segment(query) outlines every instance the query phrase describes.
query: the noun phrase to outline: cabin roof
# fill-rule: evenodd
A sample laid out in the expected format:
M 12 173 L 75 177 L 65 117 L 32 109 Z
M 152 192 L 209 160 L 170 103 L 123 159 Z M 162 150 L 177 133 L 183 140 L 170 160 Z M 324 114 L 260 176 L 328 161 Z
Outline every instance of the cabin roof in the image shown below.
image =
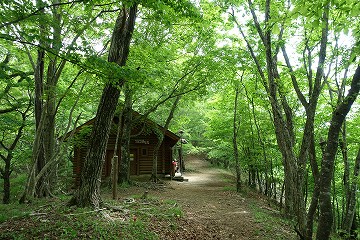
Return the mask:
M 89 126 L 93 125 L 95 121 L 95 117 L 75 128 L 77 129 L 70 131 L 69 132 L 65 134 L 65 142 L 72 134 L 76 135 L 84 126 Z M 171 131 L 170 130 L 166 130 L 165 132 L 165 136 L 169 137 L 171 139 L 176 142 L 180 140 L 180 137 Z M 146 117 L 144 121 L 154 124 L 161 130 L 165 130 L 164 129 L 162 126 L 147 118 Z M 139 116 L 139 117 L 143 116 L 143 115 L 133 110 L 133 116 Z

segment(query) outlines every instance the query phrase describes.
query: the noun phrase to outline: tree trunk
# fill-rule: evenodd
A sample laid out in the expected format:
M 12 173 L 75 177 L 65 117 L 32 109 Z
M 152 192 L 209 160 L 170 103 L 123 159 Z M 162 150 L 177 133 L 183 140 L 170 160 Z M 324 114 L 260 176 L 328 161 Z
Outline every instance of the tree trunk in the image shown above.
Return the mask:
M 157 172 L 158 164 L 158 153 L 161 145 L 163 141 L 164 137 L 162 133 L 158 132 L 157 134 L 156 132 L 157 137 L 157 141 L 158 140 L 155 146 L 154 147 L 154 153 L 152 163 L 152 173 L 150 179 L 150 181 L 155 182 L 155 183 L 158 182 Z
M 31 180 L 30 189 L 35 189 L 35 191 L 28 191 L 30 196 L 41 197 L 46 197 L 51 195 L 51 187 L 55 181 L 54 174 L 53 169 L 48 168 L 49 170 L 45 172 L 39 181 L 35 181 L 35 177 L 41 172 L 46 165 L 54 159 L 55 155 L 55 126 L 56 104 L 56 86 L 64 65 L 57 66 L 57 58 L 56 54 L 60 51 L 61 35 L 61 15 L 58 7 L 54 7 L 52 10 L 53 17 L 52 40 L 52 47 L 42 39 L 40 41 L 40 45 L 44 47 L 51 48 L 54 55 L 49 53 L 49 63 L 47 68 L 46 81 L 44 85 L 44 61 L 45 51 L 41 49 L 38 50 L 37 64 L 34 72 L 35 88 L 35 118 L 37 135 L 39 141 L 38 145 L 34 140 L 34 155 L 35 172 L 30 174 Z M 41 38 L 45 38 L 47 33 L 44 25 L 40 23 L 39 26 L 40 34 Z M 44 3 L 40 0 L 36 3 L 41 7 Z M 56 0 L 53 0 L 54 3 L 60 3 Z
M 239 156 L 239 152 L 237 143 L 238 127 L 237 112 L 238 104 L 238 100 L 239 92 L 240 92 L 238 87 L 236 87 L 235 92 L 234 108 L 233 127 L 233 147 L 235 163 L 236 177 L 236 186 L 237 192 L 240 192 L 241 190 L 241 170 Z
M 35 91 L 34 103 L 35 111 L 35 115 L 36 131 L 41 133 L 41 139 L 43 135 L 42 130 L 40 130 L 40 124 L 41 118 L 43 111 L 43 100 L 44 70 L 45 66 L 44 62 L 45 54 L 45 50 L 41 49 L 38 49 L 37 54 L 37 61 L 34 73 Z M 38 154 L 35 159 L 36 163 L 36 170 L 35 175 L 39 173 L 46 163 L 43 144 L 40 143 L 38 151 L 37 149 Z M 44 39 L 46 38 L 45 27 L 42 23 L 39 23 L 40 39 L 39 46 L 46 46 L 48 45 Z M 43 195 L 41 189 L 41 188 L 38 184 L 36 187 L 36 195 L 39 196 Z M 43 5 L 42 0 L 37 0 L 37 6 L 39 7 Z M 41 182 L 45 182 L 45 179 L 41 179 Z M 44 12 L 42 10 L 42 15 Z M 39 140 L 42 142 L 44 140 Z
M 118 180 L 119 184 L 130 183 L 130 139 L 132 124 L 132 93 L 130 88 L 127 83 L 124 86 L 125 97 L 125 101 L 122 115 L 123 117 L 123 121 L 121 141 L 121 157 L 119 174 L 119 178 Z
M 12 172 L 11 166 L 11 162 L 13 158 L 13 152 L 22 136 L 25 125 L 27 114 L 31 106 L 30 102 L 27 108 L 23 114 L 22 112 L 22 122 L 20 126 L 17 131 L 15 138 L 11 144 L 10 147 L 6 147 L 2 141 L 0 141 L 0 146 L 6 150 L 7 152 L 7 156 L 4 156 L 4 155 L 0 153 L 0 157 L 4 160 L 5 164 L 5 165 L 4 169 L 0 168 L 0 174 L 4 181 L 4 188 L 3 203 L 5 204 L 9 204 L 10 202 L 11 187 L 10 176 Z
M 42 131 L 40 148 L 37 163 L 36 176 L 44 168 L 46 164 L 54 159 L 55 155 L 55 126 L 56 104 L 57 66 L 57 57 L 53 56 L 48 65 L 47 78 L 44 91 L 45 97 L 45 103 L 44 103 L 41 115 L 44 115 L 44 124 L 39 125 L 40 131 Z M 51 195 L 51 190 L 55 179 L 54 177 L 55 169 L 49 169 L 43 176 L 40 181 L 36 181 L 36 197 L 47 197 Z
M 75 204 L 80 207 L 84 207 L 89 206 L 98 209 L 101 203 L 100 189 L 102 169 L 104 161 L 109 134 L 111 125 L 118 101 L 120 94 L 120 89 L 125 81 L 122 77 L 113 82 L 107 83 L 102 94 L 89 142 L 88 149 L 82 170 L 80 182 L 79 186 L 69 204 Z M 112 36 L 109 52 L 108 61 L 116 63 L 120 66 L 125 66 L 128 57 L 131 37 L 134 29 L 137 10 L 137 6 L 135 3 L 129 10 L 124 7 L 117 18 Z
M 356 194 L 358 187 L 357 185 L 359 172 L 360 168 L 360 150 L 359 148 L 358 153 L 355 162 L 353 179 L 352 179 L 350 188 L 349 197 L 348 195 L 346 210 L 344 220 L 342 225 L 342 229 L 345 234 L 349 239 L 351 236 L 351 232 L 349 231 L 353 228 L 352 227 L 354 221 L 356 209 Z
M 312 240 L 313 236 L 313 224 L 314 218 L 318 205 L 318 200 L 320 192 L 319 191 L 319 171 L 318 166 L 316 160 L 316 155 L 315 146 L 314 135 L 311 135 L 310 145 L 309 152 L 310 163 L 314 180 L 314 188 L 312 198 L 308 210 L 306 224 L 306 232 L 305 239 L 308 240 Z
M 2 177 L 4 182 L 3 185 L 4 187 L 3 204 L 9 204 L 10 202 L 10 191 L 11 187 L 10 183 L 11 167 L 11 161 L 12 157 L 11 153 L 8 153 L 8 156 L 3 159 L 5 162 L 5 166 L 3 170 L 1 169 L 0 168 L 1 173 L 1 177 Z M 3 157 L 2 154 L 1 157 Z
M 179 163 L 180 171 L 182 174 L 185 170 L 185 161 L 184 163 L 183 154 L 182 143 L 181 141 L 180 146 L 178 149 Z M 182 139 L 179 140 L 182 141 Z
M 154 152 L 152 166 L 152 174 L 150 180 L 154 182 L 157 182 L 158 178 L 157 179 L 158 154 L 159 150 L 164 138 L 164 136 L 169 127 L 170 123 L 174 116 L 174 113 L 181 98 L 181 95 L 177 96 L 173 104 L 162 131 L 158 131 L 154 133 L 158 136 L 158 141 L 154 148 Z
M 321 174 L 319 179 L 320 197 L 319 195 L 320 207 L 320 213 L 318 229 L 316 237 L 317 240 L 322 240 L 329 239 L 332 227 L 333 219 L 331 199 L 331 181 L 333 177 L 335 156 L 337 151 L 339 135 L 340 130 L 345 118 L 349 111 L 359 92 L 360 88 L 360 66 L 358 66 L 352 80 L 351 87 L 348 94 L 344 100 L 340 103 L 334 112 L 332 116 L 331 123 L 329 128 L 328 135 L 326 150 L 322 160 Z

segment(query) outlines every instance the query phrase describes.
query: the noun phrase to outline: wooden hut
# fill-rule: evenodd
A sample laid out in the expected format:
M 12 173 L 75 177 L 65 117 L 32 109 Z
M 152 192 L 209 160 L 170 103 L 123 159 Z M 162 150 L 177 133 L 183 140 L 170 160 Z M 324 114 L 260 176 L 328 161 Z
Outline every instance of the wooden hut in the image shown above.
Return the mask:
M 139 113 L 133 111 L 133 119 L 138 119 L 131 131 L 132 136 L 130 140 L 130 175 L 152 174 L 152 164 L 154 153 L 154 149 L 155 145 L 158 141 L 157 133 L 164 130 L 161 126 L 147 119 L 144 120 Z M 92 119 L 75 129 L 75 133 L 73 139 L 74 146 L 73 165 L 73 169 L 75 185 L 78 185 L 83 164 L 87 151 L 87 140 L 91 132 L 92 126 L 95 120 Z M 158 169 L 157 174 L 170 174 L 173 160 L 173 148 L 180 138 L 175 134 L 166 129 L 164 139 L 158 153 Z M 111 173 L 111 161 L 114 154 L 115 145 L 116 141 L 118 124 L 119 121 L 115 116 L 110 133 L 108 142 L 106 152 L 102 175 L 103 179 L 109 177 Z M 120 156 L 120 140 L 118 140 L 117 155 Z M 121 160 L 119 156 L 119 165 Z

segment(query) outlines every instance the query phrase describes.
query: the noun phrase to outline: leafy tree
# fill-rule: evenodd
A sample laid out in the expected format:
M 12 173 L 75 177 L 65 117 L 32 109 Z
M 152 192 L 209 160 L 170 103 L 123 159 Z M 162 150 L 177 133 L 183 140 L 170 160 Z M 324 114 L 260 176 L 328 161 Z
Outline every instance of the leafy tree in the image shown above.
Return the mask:
M 109 135 L 110 127 L 116 108 L 120 93 L 120 89 L 124 83 L 124 78 L 120 75 L 111 82 L 107 83 L 103 91 L 96 116 L 89 143 L 87 153 L 82 170 L 80 184 L 70 204 L 74 204 L 80 207 L 91 206 L 98 209 L 101 203 L 100 191 L 101 175 L 104 155 Z M 128 57 L 131 39 L 134 28 L 137 11 L 137 4 L 134 4 L 129 7 L 124 6 L 120 12 L 117 18 L 112 35 L 111 44 L 108 56 L 108 61 L 114 63 L 120 67 L 125 65 Z
M 360 66 L 358 66 L 354 75 L 351 83 L 351 87 L 347 95 L 344 100 L 340 103 L 334 112 L 332 117 L 331 122 L 328 133 L 326 148 L 325 152 L 323 156 L 321 168 L 321 174 L 319 180 L 319 192 L 320 190 L 319 201 L 321 202 L 320 207 L 320 211 L 319 224 L 317 233 L 316 237 L 318 240 L 323 239 L 328 239 L 330 235 L 331 231 L 333 217 L 331 203 L 331 181 L 333 177 L 334 167 L 334 161 L 337 150 L 339 136 L 340 130 L 344 120 L 356 98 L 359 93 L 360 89 Z
M 4 182 L 4 187 L 3 204 L 10 204 L 10 194 L 11 190 L 10 177 L 13 170 L 13 160 L 16 148 L 21 140 L 25 128 L 28 123 L 27 120 L 31 112 L 31 107 L 32 105 L 30 96 L 31 92 L 29 75 L 32 73 L 27 73 L 17 68 L 13 58 L 16 58 L 8 53 L 5 58 L 0 64 L 0 70 L 1 84 L 4 90 L 0 94 L 0 101 L 2 109 L 0 111 L 0 118 L 2 123 L 1 128 L 0 153 L 0 157 L 3 161 L 4 165 L 0 164 L 0 175 Z

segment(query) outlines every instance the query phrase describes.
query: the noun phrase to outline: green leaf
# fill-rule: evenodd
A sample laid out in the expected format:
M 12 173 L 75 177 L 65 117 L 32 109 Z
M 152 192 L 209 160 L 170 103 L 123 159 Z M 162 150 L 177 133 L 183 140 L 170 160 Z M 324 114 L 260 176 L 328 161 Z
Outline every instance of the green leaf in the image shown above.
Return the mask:
M 280 29 L 278 25 L 279 24 L 274 24 L 273 29 L 272 30 L 274 34 L 278 35 L 280 33 Z
M 317 19 L 312 22 L 312 26 L 315 28 L 319 27 L 320 23 L 318 19 Z

